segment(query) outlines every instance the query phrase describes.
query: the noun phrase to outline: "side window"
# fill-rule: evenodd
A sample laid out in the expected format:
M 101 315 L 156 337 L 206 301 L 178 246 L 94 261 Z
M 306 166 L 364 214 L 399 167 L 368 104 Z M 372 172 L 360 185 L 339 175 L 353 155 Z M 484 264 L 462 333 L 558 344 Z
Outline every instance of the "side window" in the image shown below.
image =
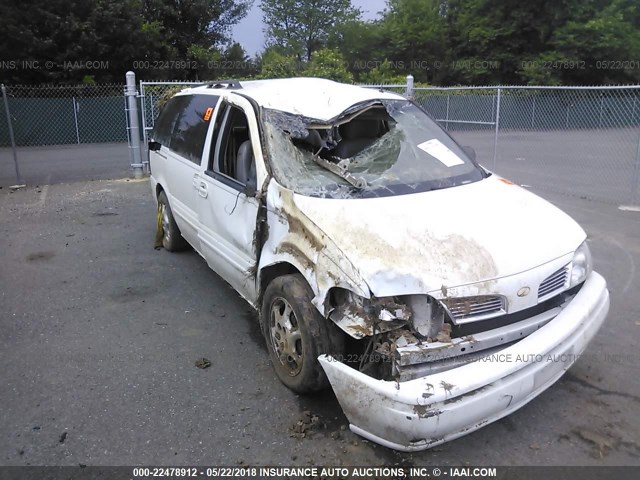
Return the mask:
M 162 109 L 159 116 L 156 121 L 152 132 L 151 137 L 154 141 L 158 142 L 162 145 L 169 148 L 171 143 L 171 136 L 175 126 L 177 118 L 183 110 L 188 101 L 188 97 L 178 96 L 170 99 Z
M 255 160 L 250 139 L 248 121 L 243 110 L 233 105 L 228 105 L 224 114 L 223 126 L 217 142 L 215 160 L 214 171 L 234 180 L 241 185 L 256 185 L 256 177 Z
M 211 148 L 206 173 L 212 174 L 217 171 L 216 160 L 217 145 L 219 144 L 220 132 L 230 107 L 227 103 L 223 101 L 215 113 L 214 127 L 211 144 Z
M 178 116 L 173 130 L 170 148 L 176 153 L 193 162 L 199 165 L 201 161 L 204 145 L 210 121 L 215 116 L 215 108 L 218 102 L 219 97 L 210 95 L 193 95 L 184 97 L 187 101 L 184 107 Z

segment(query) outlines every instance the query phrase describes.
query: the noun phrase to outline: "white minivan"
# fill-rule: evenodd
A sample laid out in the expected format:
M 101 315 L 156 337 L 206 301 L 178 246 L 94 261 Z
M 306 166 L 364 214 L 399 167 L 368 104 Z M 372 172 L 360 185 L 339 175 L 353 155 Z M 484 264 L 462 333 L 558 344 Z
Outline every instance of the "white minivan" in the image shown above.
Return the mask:
M 469 433 L 520 408 L 558 380 L 586 348 L 609 312 L 609 296 L 605 280 L 594 271 L 585 232 L 573 219 L 549 203 L 479 165 L 471 148 L 461 147 L 420 107 L 400 95 L 317 79 L 301 78 L 242 82 L 219 82 L 182 90 L 166 103 L 155 125 L 149 146 L 152 189 L 158 204 L 159 236 L 169 252 L 192 246 L 222 278 L 259 311 L 260 323 L 276 374 L 282 382 L 297 393 L 313 392 L 331 385 L 353 431 L 374 442 L 403 451 L 425 449 Z

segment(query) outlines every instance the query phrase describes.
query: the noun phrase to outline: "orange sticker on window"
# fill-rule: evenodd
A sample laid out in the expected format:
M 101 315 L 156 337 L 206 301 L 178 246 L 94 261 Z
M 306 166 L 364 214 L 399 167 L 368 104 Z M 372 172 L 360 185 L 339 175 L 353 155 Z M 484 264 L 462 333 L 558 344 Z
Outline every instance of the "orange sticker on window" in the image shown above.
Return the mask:
M 211 119 L 214 109 L 213 107 L 209 107 L 206 111 L 203 118 L 204 118 L 204 121 L 208 121 Z

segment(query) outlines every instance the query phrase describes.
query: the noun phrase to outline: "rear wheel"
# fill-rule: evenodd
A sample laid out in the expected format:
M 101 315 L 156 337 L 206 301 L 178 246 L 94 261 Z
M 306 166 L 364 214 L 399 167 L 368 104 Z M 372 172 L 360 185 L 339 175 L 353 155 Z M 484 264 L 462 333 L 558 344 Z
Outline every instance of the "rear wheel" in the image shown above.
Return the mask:
M 174 252 L 184 250 L 188 248 L 188 243 L 182 236 L 173 216 L 167 197 L 164 191 L 161 191 L 158 197 L 158 206 L 162 230 L 162 245 L 167 251 Z
M 265 339 L 275 371 L 282 383 L 295 392 L 306 393 L 322 390 L 328 386 L 328 380 L 316 357 L 322 354 L 341 354 L 344 347 L 344 337 L 331 320 L 323 318 L 311 302 L 313 293 L 304 278 L 298 274 L 277 277 L 269 284 L 264 295 L 261 312 Z

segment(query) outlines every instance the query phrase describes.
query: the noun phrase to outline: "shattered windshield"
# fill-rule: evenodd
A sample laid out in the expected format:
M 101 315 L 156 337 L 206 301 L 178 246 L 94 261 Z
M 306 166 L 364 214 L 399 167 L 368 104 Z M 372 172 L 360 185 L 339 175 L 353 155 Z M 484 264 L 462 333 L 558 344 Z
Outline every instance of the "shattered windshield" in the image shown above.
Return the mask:
M 414 193 L 451 187 L 482 180 L 486 174 L 463 150 L 454 140 L 450 137 L 420 108 L 406 100 L 370 101 L 350 108 L 334 120 L 327 122 L 269 109 L 263 111 L 264 127 L 272 172 L 281 185 L 303 195 L 336 198 L 378 197 Z

